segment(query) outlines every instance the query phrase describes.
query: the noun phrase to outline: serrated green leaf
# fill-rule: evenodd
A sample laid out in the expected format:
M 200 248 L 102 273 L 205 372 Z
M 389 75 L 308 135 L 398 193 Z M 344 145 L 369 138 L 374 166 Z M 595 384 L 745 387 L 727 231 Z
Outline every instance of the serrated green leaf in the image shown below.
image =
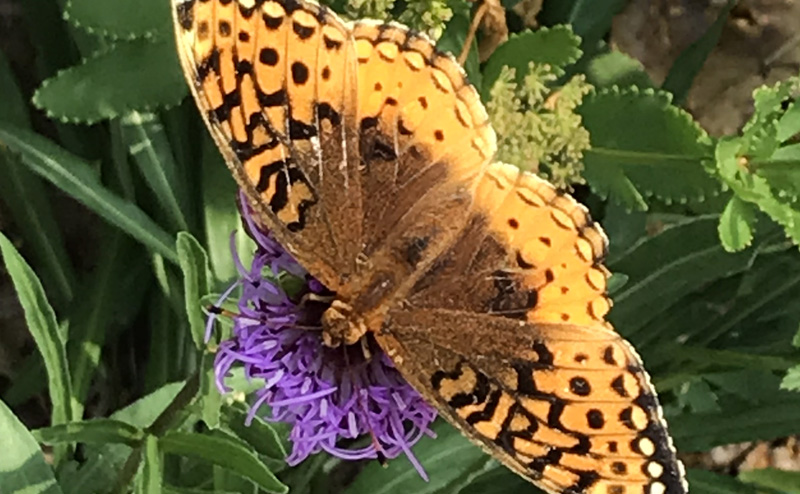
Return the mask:
M 205 319 L 201 310 L 200 300 L 210 292 L 211 278 L 207 255 L 201 244 L 190 234 L 186 232 L 180 232 L 177 237 L 176 248 L 179 257 L 179 261 L 184 277 L 185 310 L 189 321 L 195 346 L 199 351 L 205 346 Z
M 759 161 L 753 163 L 757 175 L 766 179 L 769 185 L 776 193 L 781 198 L 785 198 L 793 202 L 800 198 L 800 144 L 795 144 L 778 148 L 775 152 L 768 160 Z
M 34 95 L 33 102 L 39 108 L 46 111 L 50 117 L 77 123 L 92 123 L 105 119 L 118 117 L 135 110 L 145 112 L 179 103 L 188 93 L 172 37 L 153 41 L 141 40 L 114 43 L 110 48 L 95 55 L 81 64 L 64 70 L 44 82 Z
M 603 197 L 611 197 L 614 201 L 634 209 L 642 209 L 641 196 L 653 195 L 667 202 L 703 201 L 707 197 L 718 194 L 721 186 L 704 170 L 703 161 L 713 158 L 713 148 L 709 137 L 686 112 L 670 104 L 670 96 L 666 93 L 632 88 L 625 90 L 613 88 L 594 93 L 586 97 L 577 111 L 582 116 L 584 125 L 591 134 L 591 149 L 585 152 L 585 177 L 591 187 Z
M 415 446 L 413 450 L 414 455 L 423 467 L 430 480 L 426 482 L 410 462 L 402 457 L 390 461 L 385 469 L 376 462 L 369 463 L 343 494 L 390 494 L 412 492 L 419 494 L 430 494 L 446 486 L 477 468 L 480 462 L 485 459 L 485 454 L 456 430 L 443 422 L 438 422 L 434 428 L 437 433 L 437 438 L 424 437 Z
M 4 453 L 0 455 L 0 492 L 7 494 L 23 493 L 28 494 L 63 494 L 44 455 L 36 441 L 24 425 L 2 401 L 0 401 L 0 436 L 3 442 Z
M 750 470 L 740 472 L 738 479 L 744 482 L 763 488 L 774 489 L 779 491 L 783 494 L 800 494 L 800 472 L 796 471 L 790 471 L 773 468 L 768 468 L 764 469 Z
M 60 148 L 52 142 L 36 134 L 9 127 L 0 122 L 0 143 L 20 154 L 25 164 L 91 210 L 172 262 L 177 263 L 177 255 L 174 249 L 174 243 L 169 234 L 156 224 L 137 206 L 121 198 L 104 187 L 92 172 L 88 164 Z
M 777 137 L 780 142 L 784 142 L 796 135 L 800 133 L 800 99 L 797 99 L 791 103 L 785 113 L 780 119 L 778 123 L 778 128 Z
M 786 233 L 796 244 L 800 245 L 800 211 L 791 204 L 779 200 L 765 178 L 751 172 L 746 165 L 746 159 L 740 156 L 747 144 L 746 138 L 729 138 L 721 139 L 716 146 L 715 153 L 716 168 L 719 175 L 738 197 L 745 201 L 753 203 L 776 222 L 783 227 Z
M 6 269 L 11 279 L 23 310 L 28 328 L 43 358 L 48 377 L 49 394 L 52 404 L 51 422 L 53 425 L 66 424 L 72 420 L 71 408 L 72 388 L 66 354 L 64 336 L 59 329 L 55 315 L 47 299 L 42 286 L 34 272 L 7 238 L 0 232 L 0 248 Z
M 573 63 L 581 56 L 580 40 L 567 26 L 556 26 L 551 28 L 541 28 L 536 31 L 528 31 L 518 34 L 514 34 L 494 52 L 486 63 L 483 72 L 482 99 L 487 102 L 489 98 L 489 92 L 505 66 L 515 69 L 517 82 L 521 84 L 528 73 L 530 63 L 551 65 L 555 73 L 563 74 L 563 67 Z
M 783 379 L 780 386 L 781 389 L 792 391 L 800 391 L 800 365 L 789 369 L 786 375 Z
M 643 89 L 655 86 L 641 63 L 641 62 L 617 50 L 612 50 L 607 53 L 600 54 L 589 60 L 586 70 L 587 81 L 596 87 L 601 88 L 614 86 L 623 87 L 636 86 Z
M 738 0 L 728 0 L 727 4 L 720 13 L 716 20 L 697 41 L 693 43 L 680 54 L 673 64 L 661 88 L 673 94 L 677 104 L 683 104 L 694 79 L 700 71 L 711 52 L 717 44 L 732 8 L 736 5 Z
M 65 18 L 77 26 L 102 36 L 128 39 L 158 35 L 170 36 L 172 32 L 171 25 L 172 19 L 170 8 L 171 3 L 163 0 L 117 0 L 106 2 L 99 2 L 92 0 L 69 0 L 65 7 Z
M 200 459 L 225 468 L 255 482 L 267 492 L 285 494 L 289 489 L 277 479 L 264 465 L 246 444 L 232 436 L 225 435 L 216 430 L 217 434 L 210 435 L 180 432 L 171 432 L 160 438 L 159 445 L 164 452 Z
M 136 494 L 161 494 L 163 491 L 163 471 L 162 458 L 158 443 L 158 438 L 152 435 L 148 435 L 145 440 L 143 451 L 143 458 L 142 469 L 136 481 L 135 490 Z
M 751 244 L 753 237 L 753 229 L 755 221 L 755 212 L 752 206 L 735 196 L 729 200 L 729 201 L 720 218 L 718 230 L 720 239 L 725 250 L 729 252 L 737 252 L 747 247 Z
M 102 418 L 88 420 L 38 429 L 32 432 L 38 441 L 47 444 L 53 444 L 69 442 L 77 442 L 98 444 L 113 443 L 134 446 L 141 442 L 145 435 L 143 431 L 137 427 L 118 420 Z

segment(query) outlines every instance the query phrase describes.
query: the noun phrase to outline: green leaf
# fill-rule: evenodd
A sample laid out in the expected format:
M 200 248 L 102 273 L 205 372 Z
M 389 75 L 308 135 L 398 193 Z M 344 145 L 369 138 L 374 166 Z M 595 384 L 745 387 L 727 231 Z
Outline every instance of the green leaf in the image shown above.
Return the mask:
M 629 208 L 641 210 L 645 205 L 640 198 L 651 195 L 667 202 L 702 202 L 705 198 L 720 193 L 720 186 L 704 169 L 703 162 L 714 157 L 710 138 L 692 119 L 688 113 L 670 104 L 670 94 L 648 90 L 610 88 L 588 95 L 577 111 L 583 118 L 584 125 L 591 134 L 591 149 L 585 152 L 585 177 L 591 187 L 602 197 L 609 197 Z
M 774 468 L 741 471 L 738 477 L 741 481 L 758 486 L 763 488 L 774 489 L 786 494 L 800 494 L 800 472 L 781 470 Z
M 610 29 L 613 18 L 627 4 L 626 0 L 576 0 L 573 4 L 569 14 L 568 21 L 576 35 L 580 36 L 585 43 L 589 44 L 604 37 Z
M 204 423 L 211 429 L 216 429 L 220 425 L 221 410 L 223 399 L 222 395 L 216 385 L 216 375 L 215 371 L 214 358 L 212 354 L 207 353 L 203 355 L 201 362 L 201 377 L 200 388 L 198 398 L 201 410 L 201 417 Z
M 768 160 L 760 160 L 751 164 L 755 169 L 757 175 L 765 179 L 778 198 L 790 201 L 796 201 L 800 196 L 800 144 L 794 144 L 779 148 Z
M 172 262 L 177 263 L 177 256 L 171 236 L 155 223 L 141 210 L 135 205 L 121 198 L 105 188 L 91 171 L 89 164 L 70 154 L 50 141 L 34 133 L 12 128 L 0 123 L 0 142 L 21 155 L 24 163 L 37 173 L 105 219 L 145 245 Z
M 151 190 L 163 209 L 172 226 L 178 230 L 189 230 L 189 225 L 184 210 L 189 210 L 185 187 L 185 181 L 178 178 L 177 166 L 173 157 L 164 127 L 158 114 L 133 111 L 123 116 L 120 120 L 120 126 L 125 144 Z
M 0 232 L 0 251 L 24 312 L 27 325 L 43 358 L 47 372 L 50 397 L 52 404 L 52 412 L 51 421 L 53 425 L 66 424 L 72 420 L 71 411 L 72 390 L 66 355 L 64 337 L 59 330 L 55 315 L 47 300 L 41 284 L 33 271 L 7 238 Z
M 240 438 L 250 445 L 258 454 L 281 461 L 285 459 L 288 453 L 286 447 L 273 426 L 265 421 L 257 414 L 248 422 L 248 415 L 244 405 L 236 402 L 232 405 L 224 407 L 223 414 L 227 426 Z
M 800 245 L 800 210 L 776 197 L 772 189 L 766 179 L 756 174 L 751 173 L 742 163 L 743 158 L 740 154 L 749 142 L 745 137 L 740 139 L 734 138 L 724 138 L 718 142 L 715 152 L 716 168 L 719 176 L 733 191 L 742 200 L 755 204 L 774 221 L 783 227 L 786 233 L 795 243 Z
M 0 196 L 24 239 L 33 256 L 32 261 L 42 275 L 51 300 L 56 308 L 65 307 L 72 297 L 75 278 L 64 244 L 61 232 L 53 215 L 47 192 L 44 188 L 41 179 L 23 166 L 17 157 L 0 149 L 0 167 L 3 171 L 3 180 L 0 180 Z M 16 83 L 14 76 L 2 53 L 0 53 L 0 92 L 3 96 L 3 103 L 0 107 L 0 121 L 8 123 L 20 128 L 30 128 L 30 122 L 26 100 Z
M 128 446 L 120 444 L 113 444 L 107 443 L 101 446 L 89 445 L 85 448 L 87 460 L 81 464 L 69 463 L 58 478 L 66 494 L 78 494 L 111 492 L 117 480 L 117 473 L 122 467 L 131 450 Z M 151 426 L 153 422 L 175 398 L 186 383 L 179 382 L 169 384 L 123 408 L 111 414 L 111 419 L 124 422 L 141 429 Z
M 64 16 L 75 25 L 93 33 L 108 37 L 130 39 L 138 37 L 149 37 L 160 34 L 168 36 L 172 34 L 171 23 L 170 2 L 158 0 L 115 0 L 111 2 L 97 2 L 93 0 L 69 0 L 66 5 Z
M 125 318 L 124 314 L 138 310 L 144 291 L 148 289 L 146 278 L 150 276 L 146 255 L 138 244 L 111 226 L 103 225 L 99 232 L 99 238 L 103 238 L 103 246 L 91 274 L 84 279 L 79 289 L 81 296 L 72 304 L 67 314 L 70 324 L 70 337 L 67 342 L 67 352 L 76 400 L 80 405 L 84 402 L 101 361 L 102 352 L 107 339 L 113 340 L 113 333 L 109 330 Z M 83 416 L 81 408 L 73 407 L 75 417 Z
M 205 319 L 201 310 L 201 299 L 210 292 L 212 282 L 206 253 L 201 244 L 190 234 L 186 232 L 180 232 L 177 237 L 176 248 L 179 257 L 179 261 L 184 277 L 185 308 L 195 346 L 200 351 L 205 345 Z
M 4 494 L 61 494 L 62 491 L 57 483 L 52 471 L 35 439 L 27 429 L 4 403 L 0 400 L 0 435 L 5 453 L 0 454 L 0 491 Z
M 416 494 L 428 494 L 433 493 L 481 467 L 485 459 L 485 453 L 466 439 L 462 434 L 447 424 L 439 422 L 434 428 L 437 433 L 437 438 L 424 437 L 414 446 L 413 453 L 424 469 L 430 480 L 425 481 L 407 458 L 399 457 L 389 462 L 385 469 L 376 462 L 370 462 L 349 487 L 345 489 L 344 494 L 396 494 L 412 492 Z
M 717 44 L 732 8 L 736 5 L 738 0 L 728 0 L 727 4 L 716 20 L 703 35 L 680 54 L 673 64 L 661 88 L 673 94 L 677 105 L 684 102 L 694 79 L 700 71 L 711 52 Z
M 800 424 L 797 420 L 797 411 L 800 406 L 800 397 L 786 391 L 775 391 L 775 396 L 771 402 L 755 405 L 750 402 L 740 402 L 735 405 L 721 405 L 721 412 L 713 413 L 697 413 L 681 415 L 679 420 L 670 420 L 670 431 L 678 450 L 684 452 L 705 451 L 719 445 L 758 440 L 766 440 L 800 433 Z
M 614 86 L 623 87 L 636 86 L 643 89 L 655 86 L 641 63 L 641 62 L 617 50 L 612 50 L 607 53 L 600 54 L 589 60 L 586 70 L 587 81 L 598 88 L 602 88 Z
M 459 494 L 503 494 L 514 493 L 537 494 L 544 492 L 533 486 L 527 481 L 504 466 L 500 465 L 475 479 L 475 481 L 461 490 Z
M 288 493 L 288 488 L 279 481 L 264 465 L 258 458 L 254 451 L 243 442 L 234 437 L 216 431 L 214 435 L 180 432 L 171 432 L 160 438 L 159 445 L 164 452 L 200 459 L 225 468 L 255 482 L 264 490 L 271 493 Z
M 159 450 L 158 438 L 152 435 L 148 435 L 145 440 L 143 455 L 143 461 L 141 473 L 137 479 L 135 492 L 138 494 L 161 494 L 163 482 L 163 470 L 161 454 Z
M 796 99 L 790 105 L 778 122 L 777 131 L 777 139 L 781 142 L 785 142 L 800 132 L 800 99 Z
M 33 97 L 34 105 L 47 112 L 48 116 L 75 123 L 92 123 L 105 119 L 118 117 L 135 110 L 148 111 L 177 104 L 188 94 L 186 85 L 180 66 L 172 36 L 162 40 L 142 40 L 115 43 L 105 50 L 99 52 L 79 65 L 63 70 L 43 83 Z
M 87 420 L 33 430 L 33 434 L 40 443 L 51 444 L 77 442 L 99 444 L 112 443 L 123 444 L 134 446 L 141 442 L 144 437 L 144 432 L 139 428 L 118 420 L 102 418 Z
M 751 205 L 734 196 L 729 201 L 720 218 L 718 230 L 720 239 L 725 250 L 729 252 L 736 252 L 742 250 L 751 244 L 753 237 L 753 229 L 755 222 L 755 211 Z
M 129 405 L 113 413 L 110 418 L 122 421 L 137 427 L 144 428 L 149 427 L 153 422 L 166 408 L 175 398 L 179 392 L 184 386 L 185 382 L 176 382 L 167 384 L 155 391 L 141 398 Z
M 691 488 L 691 494 L 758 494 L 756 490 L 752 487 L 742 483 L 728 475 L 718 473 L 705 470 L 693 469 L 687 469 L 687 479 Z
M 781 389 L 792 391 L 800 391 L 800 364 L 788 370 L 787 374 L 783 379 L 780 386 Z
M 528 31 L 518 34 L 512 34 L 508 41 L 499 46 L 486 63 L 482 74 L 483 78 L 482 87 L 482 100 L 488 101 L 491 88 L 500 75 L 502 68 L 506 66 L 515 69 L 517 82 L 522 83 L 529 70 L 530 63 L 551 65 L 557 74 L 564 74 L 563 67 L 576 62 L 582 53 L 579 47 L 581 41 L 567 26 L 557 26 L 550 28 L 541 28 L 536 31 Z
M 612 272 L 629 275 L 628 283 L 614 297 L 614 307 L 609 316 L 616 327 L 627 336 L 631 336 L 647 328 L 650 322 L 657 319 L 684 296 L 700 289 L 712 281 L 748 269 L 756 252 L 726 253 L 720 244 L 717 232 L 718 217 L 709 215 L 691 219 L 665 229 L 655 236 L 643 238 L 623 255 L 608 265 Z

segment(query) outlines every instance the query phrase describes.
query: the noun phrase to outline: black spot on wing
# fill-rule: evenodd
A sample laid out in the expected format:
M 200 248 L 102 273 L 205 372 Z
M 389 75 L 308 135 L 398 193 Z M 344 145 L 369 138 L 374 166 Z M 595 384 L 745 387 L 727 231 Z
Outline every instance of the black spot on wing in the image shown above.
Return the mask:
M 195 0 L 190 0 L 177 4 L 176 9 L 178 22 L 183 30 L 189 30 L 193 27 L 194 19 L 194 8 Z

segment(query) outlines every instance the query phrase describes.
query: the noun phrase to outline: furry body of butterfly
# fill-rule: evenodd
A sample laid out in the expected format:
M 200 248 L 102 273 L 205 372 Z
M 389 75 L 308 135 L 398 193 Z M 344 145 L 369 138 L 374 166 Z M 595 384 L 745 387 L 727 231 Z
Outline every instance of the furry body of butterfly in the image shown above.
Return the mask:
M 611 304 L 605 290 L 608 272 L 602 264 L 608 241 L 583 206 L 539 177 L 493 160 L 497 142 L 483 105 L 458 63 L 436 49 L 429 39 L 398 24 L 369 21 L 345 22 L 325 7 L 303 0 L 173 0 L 177 43 L 184 71 L 198 106 L 231 171 L 263 224 L 304 267 L 338 296 L 323 318 L 326 344 L 354 343 L 369 331 L 405 377 L 454 426 L 504 464 L 539 487 L 556 494 L 685 494 L 687 487 L 651 383 L 634 349 L 604 320 Z

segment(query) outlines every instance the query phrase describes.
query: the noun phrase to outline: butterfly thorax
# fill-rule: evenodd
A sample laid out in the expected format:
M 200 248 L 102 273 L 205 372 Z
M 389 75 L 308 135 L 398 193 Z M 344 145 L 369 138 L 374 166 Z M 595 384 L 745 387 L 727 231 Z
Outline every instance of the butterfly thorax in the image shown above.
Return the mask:
M 352 345 L 359 341 L 366 333 L 368 329 L 364 320 L 355 313 L 351 305 L 339 299 L 335 299 L 327 310 L 323 313 L 321 322 L 323 327 L 323 341 L 326 346 L 333 347 L 337 347 L 341 345 Z

